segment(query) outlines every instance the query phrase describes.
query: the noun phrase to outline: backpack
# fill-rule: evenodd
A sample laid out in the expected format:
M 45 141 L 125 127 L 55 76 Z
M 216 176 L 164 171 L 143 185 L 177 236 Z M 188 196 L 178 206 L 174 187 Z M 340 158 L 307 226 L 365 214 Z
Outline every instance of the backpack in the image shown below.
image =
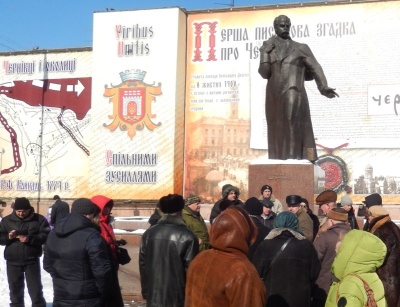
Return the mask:
M 366 292 L 367 297 L 367 301 L 365 305 L 363 306 L 368 307 L 378 307 L 378 306 L 375 300 L 373 291 L 369 286 L 367 282 L 360 276 L 357 274 L 352 273 L 344 276 L 344 277 L 348 276 L 352 276 L 356 277 L 362 281 Z M 340 283 L 337 289 L 336 298 L 337 302 L 339 298 L 339 291 Z

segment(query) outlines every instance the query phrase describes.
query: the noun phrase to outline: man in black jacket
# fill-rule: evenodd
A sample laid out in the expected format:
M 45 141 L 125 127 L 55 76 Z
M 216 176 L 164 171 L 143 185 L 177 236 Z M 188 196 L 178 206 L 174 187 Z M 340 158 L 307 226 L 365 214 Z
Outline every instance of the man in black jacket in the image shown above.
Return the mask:
M 70 214 L 56 223 L 55 229 L 51 231 L 45 246 L 43 264 L 45 270 L 50 273 L 53 281 L 54 300 L 53 302 L 54 306 L 93 306 L 91 307 L 103 306 L 103 300 L 112 295 L 110 281 L 111 283 L 112 268 L 111 261 L 108 255 L 106 243 L 100 233 L 98 225 L 98 215 L 100 210 L 90 199 L 84 198 L 79 198 L 73 202 Z
M 50 225 L 53 226 L 63 217 L 69 214 L 70 210 L 68 203 L 62 201 L 59 195 L 54 195 L 53 200 L 55 200 L 55 203 L 53 204 L 51 208 L 50 219 Z
M 238 188 L 229 184 L 227 184 L 222 187 L 222 198 L 217 201 L 214 205 L 211 211 L 210 216 L 210 223 L 212 224 L 217 216 L 230 205 L 239 205 L 242 209 L 244 205 L 243 203 L 239 198 L 240 192 Z
M 184 306 L 185 298 L 186 273 L 190 263 L 199 251 L 199 245 L 198 240 L 192 231 L 188 229 L 183 220 L 181 214 L 184 207 L 184 200 L 182 196 L 177 194 L 170 194 L 161 198 L 159 202 L 160 209 L 164 214 L 158 222 L 158 223 L 145 231 L 142 237 L 139 255 L 139 264 L 142 292 L 143 298 L 147 300 L 147 306 Z
M 42 246 L 46 241 L 48 234 L 50 230 L 49 225 L 45 217 L 35 212 L 28 199 L 23 198 L 16 198 L 13 208 L 13 212 L 1 220 L 0 227 L 0 245 L 6 245 L 4 255 L 7 265 L 7 274 L 10 292 L 11 306 L 24 306 L 24 276 L 25 276 L 29 294 L 32 301 L 32 306 L 37 307 L 45 307 L 46 303 L 43 296 L 40 265 L 39 259 L 42 254 Z

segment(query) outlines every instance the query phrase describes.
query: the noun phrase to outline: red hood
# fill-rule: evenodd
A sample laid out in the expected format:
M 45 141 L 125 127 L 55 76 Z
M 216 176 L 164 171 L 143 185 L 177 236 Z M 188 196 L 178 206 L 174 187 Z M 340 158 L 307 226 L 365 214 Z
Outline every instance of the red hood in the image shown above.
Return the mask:
M 97 195 L 93 197 L 92 196 L 91 201 L 99 207 L 101 211 L 99 215 L 102 222 L 104 222 L 108 219 L 108 215 L 104 215 L 103 212 L 104 207 L 108 204 L 110 203 L 112 209 L 114 204 L 112 199 L 102 195 Z

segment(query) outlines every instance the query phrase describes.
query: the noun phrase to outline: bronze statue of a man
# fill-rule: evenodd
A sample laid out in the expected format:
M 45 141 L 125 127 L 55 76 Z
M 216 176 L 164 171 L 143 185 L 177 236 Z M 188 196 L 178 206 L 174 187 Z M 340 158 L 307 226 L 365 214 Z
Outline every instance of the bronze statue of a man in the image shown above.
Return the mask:
M 320 65 L 307 45 L 293 41 L 290 37 L 291 22 L 287 16 L 282 15 L 275 18 L 274 27 L 276 35 L 264 42 L 260 49 L 260 63 L 258 71 L 263 78 L 268 80 L 266 92 L 266 115 L 268 131 L 268 150 L 270 159 L 291 159 L 316 161 L 318 159 L 313 131 L 307 94 L 303 82 L 315 79 L 320 93 L 329 98 L 333 98 L 338 95 L 333 88 L 328 87 L 326 78 Z

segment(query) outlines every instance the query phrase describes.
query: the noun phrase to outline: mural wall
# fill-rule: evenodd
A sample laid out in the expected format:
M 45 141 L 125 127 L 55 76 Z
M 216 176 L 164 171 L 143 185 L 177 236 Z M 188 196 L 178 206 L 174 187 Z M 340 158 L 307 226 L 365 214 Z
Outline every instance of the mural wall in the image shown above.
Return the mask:
M 395 1 L 366 3 L 304 6 L 285 8 L 253 8 L 188 14 L 188 31 L 186 115 L 186 148 L 188 155 L 185 161 L 185 193 L 193 191 L 212 201 L 220 197 L 221 186 L 226 182 L 234 184 L 242 189 L 243 199 L 247 197 L 248 163 L 261 155 L 267 155 L 267 131 L 264 106 L 266 81 L 258 74 L 259 48 L 264 41 L 274 35 L 273 20 L 280 15 L 287 15 L 292 22 L 291 36 L 294 40 L 308 45 L 323 68 L 330 86 L 337 89 L 340 97 L 330 100 L 320 94 L 314 81 L 306 82 L 318 152 L 320 159 L 317 163 L 326 171 L 326 187 L 344 193 L 354 194 L 355 199 L 362 200 L 364 194 L 376 192 L 385 194 L 385 202 L 397 202 L 400 191 L 400 167 L 398 162 L 400 140 L 396 132 L 400 127 L 400 64 L 397 53 L 399 42 L 392 39 L 400 35 L 399 20 L 400 7 Z
M 178 8 L 141 11 L 105 12 L 94 14 L 93 58 L 92 131 L 92 156 L 90 160 L 90 174 L 89 183 L 91 194 L 106 193 L 110 197 L 118 199 L 157 199 L 169 193 L 182 193 L 183 176 L 184 90 L 186 31 L 186 15 Z
M 196 193 L 211 203 L 220 197 L 222 186 L 228 182 L 241 188 L 241 199 L 248 198 L 248 166 L 253 160 L 268 155 L 264 106 L 266 81 L 258 75 L 259 46 L 274 34 L 273 19 L 283 13 L 291 18 L 293 40 L 308 44 L 324 70 L 330 86 L 335 88 L 341 97 L 330 100 L 320 95 L 314 82 L 306 82 L 319 158 L 318 163 L 325 171 L 325 188 L 351 194 L 356 202 L 362 200 L 365 194 L 376 192 L 383 194 L 385 203 L 400 203 L 400 138 L 396 135 L 400 128 L 400 64 L 398 60 L 400 11 L 397 1 L 340 4 L 316 4 L 293 7 L 258 7 L 203 11 L 186 11 L 176 8 L 135 11 L 94 12 L 93 49 L 79 49 L 6 53 L 0 54 L 0 188 L 1 197 L 51 198 L 55 193 L 68 198 L 105 194 L 116 199 L 156 199 L 168 193 Z
M 0 189 L 2 197 L 14 197 L 18 196 L 37 197 L 51 197 L 55 194 L 61 194 L 70 197 L 78 197 L 80 190 L 86 191 L 88 186 L 87 176 L 89 169 L 90 146 L 89 139 L 91 120 L 91 97 L 92 53 L 81 49 L 79 51 L 24 54 L 18 54 L 0 57 L 1 67 L 0 96 Z

